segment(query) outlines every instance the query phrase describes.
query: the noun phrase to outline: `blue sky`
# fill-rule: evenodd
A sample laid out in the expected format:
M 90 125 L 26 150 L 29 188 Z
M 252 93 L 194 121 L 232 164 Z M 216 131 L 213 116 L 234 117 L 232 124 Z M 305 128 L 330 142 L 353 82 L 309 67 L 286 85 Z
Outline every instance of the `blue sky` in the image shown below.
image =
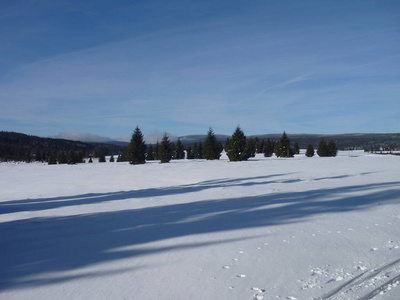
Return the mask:
M 400 1 L 126 1 L 16 0 L 3 2 L 0 14 L 0 130 L 13 131 L 42 136 L 52 136 L 64 132 L 79 132 L 111 137 L 129 137 L 137 124 L 145 135 L 167 132 L 173 135 L 205 134 L 210 126 L 218 133 L 230 135 L 239 124 L 247 135 L 267 133 L 311 133 L 400 132 Z

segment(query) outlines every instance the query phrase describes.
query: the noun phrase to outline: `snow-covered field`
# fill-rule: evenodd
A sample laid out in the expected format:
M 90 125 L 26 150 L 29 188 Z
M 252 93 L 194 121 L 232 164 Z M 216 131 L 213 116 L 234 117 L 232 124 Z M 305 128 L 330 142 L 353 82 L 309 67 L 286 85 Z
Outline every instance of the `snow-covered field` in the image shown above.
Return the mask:
M 23 164 L 0 164 L 0 299 L 281 299 L 400 299 L 400 157 L 367 154 L 358 152 L 340 152 L 338 157 L 328 158 L 297 156 L 292 159 L 266 158 L 259 156 L 247 162 L 229 163 L 225 156 L 219 161 L 173 161 L 167 165 L 152 162 L 137 166 L 121 163 L 67 165 Z

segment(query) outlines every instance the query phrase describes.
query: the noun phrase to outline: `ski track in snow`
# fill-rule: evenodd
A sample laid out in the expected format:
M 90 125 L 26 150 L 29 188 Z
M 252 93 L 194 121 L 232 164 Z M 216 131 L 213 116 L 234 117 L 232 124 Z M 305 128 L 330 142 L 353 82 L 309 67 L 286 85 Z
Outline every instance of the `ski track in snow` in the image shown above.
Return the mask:
M 399 258 L 375 268 L 368 269 L 365 263 L 361 261 L 355 261 L 354 265 L 349 268 L 357 270 L 352 273 L 348 272 L 345 268 L 340 268 L 332 270 L 330 265 L 319 267 L 311 268 L 311 277 L 305 280 L 297 280 L 301 285 L 298 296 L 290 295 L 273 295 L 272 292 L 267 293 L 268 287 L 261 288 L 249 285 L 249 290 L 253 292 L 250 300 L 258 300 L 275 298 L 293 300 L 301 299 L 301 291 L 304 290 L 317 288 L 322 290 L 328 288 L 335 282 L 340 283 L 340 285 L 323 294 L 321 297 L 313 298 L 314 300 L 335 299 L 357 299 L 366 300 L 371 299 L 378 295 L 382 295 L 400 285 L 400 250 L 399 253 Z M 230 265 L 224 265 L 222 268 L 228 271 L 236 270 L 240 269 L 240 258 L 234 257 Z M 387 244 L 380 248 L 387 251 L 400 249 L 400 245 L 393 240 L 389 240 Z M 267 249 L 267 247 L 272 250 L 269 243 L 266 242 L 254 249 L 258 250 Z M 335 234 L 345 234 L 346 232 L 353 232 L 354 228 L 348 228 L 343 230 L 337 230 Z M 235 275 L 237 279 L 243 279 L 248 277 L 244 274 L 239 273 Z M 244 250 L 239 250 L 234 253 L 241 256 L 246 254 Z M 289 239 L 284 239 L 278 242 L 285 243 L 290 243 Z M 266 255 L 258 252 L 251 252 L 251 255 Z M 379 247 L 371 247 L 371 251 L 378 251 Z M 234 290 L 234 283 L 227 288 Z M 310 235 L 314 237 L 318 235 L 313 233 Z M 297 236 L 291 236 L 294 240 Z M 333 233 L 331 230 L 326 233 Z M 392 225 L 388 221 L 387 225 Z M 366 229 L 370 229 L 367 225 Z
M 328 299 L 361 299 L 365 300 L 370 299 L 378 295 L 382 295 L 386 292 L 396 287 L 400 284 L 400 258 L 399 258 L 375 268 L 368 269 L 364 263 L 359 261 L 350 269 L 356 269 L 356 272 L 350 273 L 343 269 L 336 269 L 331 272 L 329 264 L 323 267 L 318 267 L 311 270 L 311 277 L 306 281 L 298 280 L 303 283 L 302 289 L 315 288 L 323 289 L 329 286 L 329 284 L 336 282 L 345 282 L 325 293 L 320 298 L 314 298 L 319 300 Z M 390 239 L 387 244 L 381 247 L 382 251 L 396 250 L 400 248 L 399 244 Z M 371 247 L 371 251 L 378 251 L 380 247 Z M 323 278 L 330 278 L 324 285 Z M 353 231 L 353 228 L 348 228 L 348 231 Z M 365 291 L 371 289 L 372 286 L 373 291 Z M 374 224 L 376 227 L 380 224 Z M 397 255 L 400 257 L 400 251 Z M 369 229 L 368 225 L 365 229 Z M 391 226 L 391 223 L 386 224 Z M 336 232 L 341 234 L 341 231 Z

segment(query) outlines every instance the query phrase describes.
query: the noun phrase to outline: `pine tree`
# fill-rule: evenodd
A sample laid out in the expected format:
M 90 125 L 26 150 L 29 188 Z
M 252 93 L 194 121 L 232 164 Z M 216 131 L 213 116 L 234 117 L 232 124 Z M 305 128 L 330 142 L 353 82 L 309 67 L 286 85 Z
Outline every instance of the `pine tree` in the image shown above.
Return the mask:
M 174 142 L 171 142 L 171 147 L 172 159 L 175 160 L 176 158 L 176 146 Z
M 67 157 L 65 153 L 66 152 L 61 151 L 58 153 L 57 160 L 59 164 L 66 164 L 67 162 Z
M 294 155 L 292 148 L 290 146 L 290 140 L 285 132 L 284 132 L 282 136 L 275 147 L 275 155 L 278 157 L 293 157 Z
M 337 154 L 337 147 L 335 143 L 331 140 L 328 144 L 328 156 L 333 157 L 335 157 Z
M 185 157 L 185 155 L 184 148 L 179 138 L 178 138 L 175 148 L 175 159 L 179 159 L 177 160 L 184 159 Z
M 197 155 L 196 158 L 198 159 L 202 159 L 203 157 L 203 146 L 202 142 L 199 142 L 198 147 Z
M 273 140 L 272 142 L 269 138 L 265 141 L 264 146 L 264 156 L 266 157 L 270 157 L 272 156 L 274 152 L 274 148 L 275 146 Z
M 55 153 L 52 153 L 49 158 L 48 163 L 50 165 L 56 165 L 57 163 L 57 159 Z
M 324 157 L 328 156 L 328 146 L 325 140 L 323 139 L 325 138 L 322 138 L 319 143 L 319 144 L 318 148 L 317 153 L 320 157 Z
M 132 136 L 130 143 L 128 147 L 129 156 L 129 160 L 130 164 L 136 165 L 139 164 L 143 164 L 145 163 L 146 153 L 146 147 L 145 143 L 143 139 L 143 135 L 141 131 L 138 126 L 137 126 Z
M 263 138 L 260 142 L 259 140 L 258 148 L 257 149 L 257 153 L 264 153 L 264 148 L 265 142 Z
M 294 155 L 295 154 L 299 154 L 300 152 L 300 150 L 298 142 L 295 142 L 293 148 Z
M 121 162 L 125 162 L 129 161 L 129 146 L 128 146 L 124 148 L 121 154 L 120 160 Z
M 23 161 L 28 162 L 26 163 L 30 163 L 32 160 L 31 152 L 28 148 L 28 150 L 26 150 Z
M 117 162 L 122 162 L 122 156 L 120 153 L 117 158 Z M 90 162 L 90 161 L 89 160 L 89 162 Z
M 160 160 L 159 153 L 159 152 L 160 145 L 157 139 L 157 142 L 154 148 L 154 159 L 156 160 Z
M 93 163 L 92 157 L 90 157 L 88 163 Z
M 99 163 L 105 163 L 106 161 L 105 155 L 104 152 L 100 152 L 99 157 Z
M 149 145 L 147 148 L 146 156 L 146 160 L 149 161 L 155 160 L 154 153 L 154 149 L 152 145 Z
M 84 163 L 85 161 L 84 156 L 85 158 L 85 151 L 83 150 L 79 151 L 78 151 L 76 155 L 77 161 L 77 163 Z
M 191 146 L 188 146 L 186 150 L 186 158 L 188 159 L 192 159 L 194 158 L 192 148 Z
M 198 156 L 198 145 L 196 141 L 193 146 L 193 150 L 192 151 L 193 159 L 196 159 Z
M 115 162 L 114 156 L 112 154 L 109 161 L 110 162 Z
M 207 160 L 217 160 L 220 158 L 222 150 L 222 146 L 220 142 L 218 141 L 217 140 L 212 129 L 213 128 L 210 128 L 207 134 L 207 136 L 204 142 L 203 151 L 203 158 Z
M 313 157 L 315 153 L 313 145 L 310 143 L 308 143 L 307 149 L 305 155 L 308 157 Z
M 249 156 L 250 157 L 255 157 L 256 151 L 256 140 L 252 138 L 248 138 L 250 139 L 247 139 L 246 146 Z
M 75 164 L 76 162 L 76 156 L 75 151 L 71 150 L 70 150 L 68 155 L 67 158 L 67 164 Z
M 224 147 L 225 152 L 226 152 L 227 154 L 230 149 L 230 139 L 228 138 L 227 137 Z
M 250 156 L 250 152 L 247 147 L 246 137 L 238 125 L 229 142 L 227 154 L 227 155 L 230 161 L 247 161 Z
M 42 156 L 42 154 L 40 150 L 39 149 L 36 153 L 35 158 L 36 161 L 41 162 L 43 161 Z
M 159 147 L 159 154 L 160 162 L 163 163 L 168 163 L 172 158 L 172 145 L 166 133 L 164 136 Z

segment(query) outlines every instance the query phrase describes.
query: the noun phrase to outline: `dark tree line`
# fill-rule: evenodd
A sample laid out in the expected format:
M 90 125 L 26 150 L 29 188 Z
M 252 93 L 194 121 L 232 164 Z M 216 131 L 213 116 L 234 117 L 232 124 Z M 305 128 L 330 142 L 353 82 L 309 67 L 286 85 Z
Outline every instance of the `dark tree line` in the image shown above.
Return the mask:
M 186 156 L 185 153 L 185 149 L 180 139 L 178 139 L 176 143 L 171 142 L 167 134 L 163 136 L 162 140 L 154 145 L 149 145 L 146 147 L 143 140 L 143 136 L 141 133 L 139 128 L 137 127 L 132 137 L 128 150 L 124 159 L 128 160 L 133 164 L 145 163 L 145 161 L 158 160 L 162 163 L 170 162 L 171 159 L 176 159 L 178 160 L 187 158 L 188 159 L 193 159 L 198 158 L 210 160 L 215 160 L 220 158 L 223 148 L 221 143 L 216 138 L 211 128 L 209 129 L 206 140 L 202 143 L 194 143 L 193 148 L 190 146 L 186 148 Z
M 179 138 L 175 143 L 170 141 L 166 133 L 161 141 L 153 145 L 146 145 L 141 131 L 137 125 L 132 135 L 129 145 L 124 148 L 120 146 L 112 145 L 87 143 L 56 139 L 50 139 L 35 137 L 14 133 L 0 132 L 0 161 L 46 161 L 50 164 L 68 164 L 83 163 L 87 157 L 91 163 L 93 157 L 99 158 L 99 162 L 106 162 L 105 155 L 111 155 L 110 162 L 118 162 L 125 161 L 134 164 L 143 164 L 147 161 L 158 160 L 162 163 L 168 162 L 172 159 L 196 159 L 219 160 L 224 148 L 230 161 L 245 161 L 259 153 L 263 153 L 265 157 L 270 157 L 274 154 L 278 157 L 292 157 L 300 152 L 299 144 L 295 142 L 292 147 L 289 137 L 284 131 L 279 140 L 275 141 L 269 138 L 263 139 L 250 137 L 248 139 L 238 125 L 231 137 L 227 139 L 224 146 L 217 139 L 211 127 L 204 141 L 199 141 L 185 147 Z M 317 154 L 323 157 L 336 156 L 338 150 L 334 140 L 327 143 L 322 137 L 318 146 Z M 314 156 L 315 152 L 313 144 L 308 142 L 306 156 L 310 157 Z M 117 154 L 116 160 L 113 154 Z
M 270 157 L 274 154 L 278 157 L 289 158 L 300 153 L 299 143 L 295 142 L 292 148 L 291 146 L 291 142 L 285 131 L 282 135 L 280 139 L 276 142 L 268 138 L 264 140 L 254 139 L 251 138 L 247 139 L 240 127 L 237 127 L 231 138 L 228 138 L 225 144 L 225 150 L 230 161 L 245 161 L 254 156 L 256 152 L 259 153 L 264 153 L 264 157 Z M 321 139 L 317 152 L 319 156 L 323 157 L 328 156 L 336 156 L 337 152 L 337 147 L 334 141 L 330 141 L 327 145 L 324 139 Z M 312 157 L 315 153 L 313 145 L 309 142 L 305 155 L 308 157 Z
M 53 163 L 77 163 L 82 162 L 84 157 L 98 157 L 102 151 L 106 156 L 115 153 L 120 153 L 124 147 L 110 144 L 90 143 L 60 139 L 44 138 L 12 132 L 0 132 L 0 161 L 50 162 Z

